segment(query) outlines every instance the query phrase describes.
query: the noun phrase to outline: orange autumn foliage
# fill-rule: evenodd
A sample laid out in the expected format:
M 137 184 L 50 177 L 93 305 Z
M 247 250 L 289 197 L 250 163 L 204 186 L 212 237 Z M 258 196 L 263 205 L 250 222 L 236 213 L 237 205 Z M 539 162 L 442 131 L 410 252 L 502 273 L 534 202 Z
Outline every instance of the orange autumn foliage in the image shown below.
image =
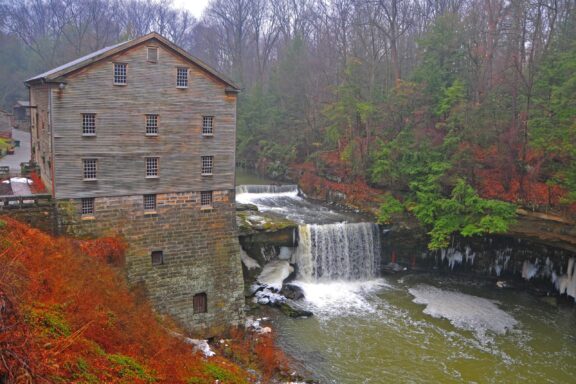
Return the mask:
M 48 191 L 47 190 L 41 178 L 36 171 L 32 171 L 29 175 L 28 177 L 32 182 L 31 187 L 30 185 L 31 192 L 35 194 L 45 193 Z
M 331 181 L 319 175 L 319 171 L 314 163 L 308 162 L 292 165 L 292 169 L 296 171 L 299 175 L 298 183 L 304 192 L 313 196 L 323 198 L 328 190 L 340 192 L 346 195 L 348 203 L 361 206 L 367 203 L 375 203 L 379 202 L 382 191 L 369 186 L 364 177 L 355 175 L 347 164 L 341 160 L 339 151 L 330 151 L 321 154 L 319 158 L 323 165 L 329 170 L 330 174 L 339 178 L 342 182 Z
M 240 367 L 224 358 L 216 356 L 207 360 L 193 353 L 191 347 L 169 333 L 168 329 L 179 329 L 168 319 L 159 317 L 139 293 L 130 290 L 121 271 L 104 262 L 116 260 L 124 245 L 120 240 L 108 238 L 99 240 L 81 241 L 52 237 L 8 217 L 2 217 L 0 223 L 0 335 L 0 378 L 7 383 L 55 382 L 114 383 L 214 383 L 214 372 L 235 378 L 234 382 L 247 383 L 249 375 Z

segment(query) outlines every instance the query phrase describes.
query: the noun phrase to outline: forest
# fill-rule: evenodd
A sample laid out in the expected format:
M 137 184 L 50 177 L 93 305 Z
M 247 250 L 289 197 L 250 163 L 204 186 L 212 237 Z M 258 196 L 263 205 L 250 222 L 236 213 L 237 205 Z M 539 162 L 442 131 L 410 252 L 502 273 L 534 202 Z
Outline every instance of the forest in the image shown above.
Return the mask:
M 18 98 L 27 97 L 22 81 L 29 76 L 114 43 L 155 30 L 237 81 L 242 88 L 238 103 L 237 163 L 278 179 L 297 178 L 315 184 L 326 182 L 349 193 L 381 203 L 380 220 L 385 223 L 396 212 L 407 210 L 432 228 L 432 248 L 445 245 L 447 234 L 457 231 L 467 235 L 504 229 L 518 206 L 570 215 L 576 211 L 576 4 L 571 0 L 212 0 L 199 20 L 186 11 L 176 9 L 170 0 L 17 0 L 0 2 L 0 104 L 7 108 Z

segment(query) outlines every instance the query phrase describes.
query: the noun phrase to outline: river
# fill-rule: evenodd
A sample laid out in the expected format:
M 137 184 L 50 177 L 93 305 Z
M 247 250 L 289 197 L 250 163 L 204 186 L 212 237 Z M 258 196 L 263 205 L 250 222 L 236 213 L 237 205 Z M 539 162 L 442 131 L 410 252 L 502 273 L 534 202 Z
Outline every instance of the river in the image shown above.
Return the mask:
M 300 222 L 300 244 L 291 260 L 299 265 L 299 276 L 295 284 L 302 288 L 306 297 L 301 305 L 314 313 L 314 317 L 293 319 L 269 309 L 279 344 L 311 376 L 323 383 L 576 383 L 576 311 L 573 305 L 559 305 L 551 298 L 541 298 L 522 290 L 498 288 L 494 279 L 430 271 L 381 276 L 378 237 L 371 235 L 380 228 L 370 223 L 354 224 L 349 215 L 309 201 L 295 193 L 275 196 L 271 189 L 265 198 L 246 189 L 237 195 L 239 201 L 255 203 L 260 209 L 279 212 Z

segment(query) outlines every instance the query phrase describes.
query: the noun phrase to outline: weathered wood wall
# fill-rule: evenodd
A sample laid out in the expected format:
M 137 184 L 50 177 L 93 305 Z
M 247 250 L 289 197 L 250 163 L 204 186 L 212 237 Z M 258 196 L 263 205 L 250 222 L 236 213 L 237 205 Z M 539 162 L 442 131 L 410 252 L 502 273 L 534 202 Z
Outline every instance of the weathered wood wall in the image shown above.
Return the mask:
M 30 105 L 35 107 L 31 112 L 31 132 L 33 145 L 32 150 L 32 157 L 33 161 L 40 165 L 41 173 L 41 177 L 48 191 L 52 192 L 51 171 L 51 146 L 49 112 L 49 94 L 51 85 L 44 84 L 31 87 L 30 92 Z
M 52 98 L 54 133 L 56 198 L 70 198 L 112 196 L 174 192 L 234 189 L 236 94 L 226 94 L 224 84 L 156 41 L 152 40 L 67 76 L 65 89 L 52 88 Z M 83 158 L 98 158 L 98 181 L 83 181 Z M 82 113 L 96 113 L 96 137 L 82 137 Z M 113 62 L 127 63 L 127 86 L 113 85 Z M 145 159 L 148 155 L 160 157 L 159 177 L 155 179 L 145 178 Z M 145 114 L 159 114 L 159 134 L 155 137 L 145 136 Z M 176 88 L 177 66 L 190 68 L 188 89 Z M 201 176 L 201 158 L 204 154 L 214 156 L 214 176 Z M 214 115 L 214 136 L 202 137 L 202 115 Z M 159 59 L 157 63 L 147 62 L 147 46 L 159 47 Z

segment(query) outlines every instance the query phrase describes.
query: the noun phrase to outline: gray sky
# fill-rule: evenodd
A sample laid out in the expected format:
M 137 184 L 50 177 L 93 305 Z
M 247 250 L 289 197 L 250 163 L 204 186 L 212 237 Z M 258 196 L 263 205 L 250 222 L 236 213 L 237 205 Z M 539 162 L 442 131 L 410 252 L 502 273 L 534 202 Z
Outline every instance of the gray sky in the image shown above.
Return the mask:
M 209 2 L 209 0 L 174 0 L 173 3 L 175 8 L 180 8 L 180 9 L 184 8 L 188 10 L 197 18 L 199 18 Z

